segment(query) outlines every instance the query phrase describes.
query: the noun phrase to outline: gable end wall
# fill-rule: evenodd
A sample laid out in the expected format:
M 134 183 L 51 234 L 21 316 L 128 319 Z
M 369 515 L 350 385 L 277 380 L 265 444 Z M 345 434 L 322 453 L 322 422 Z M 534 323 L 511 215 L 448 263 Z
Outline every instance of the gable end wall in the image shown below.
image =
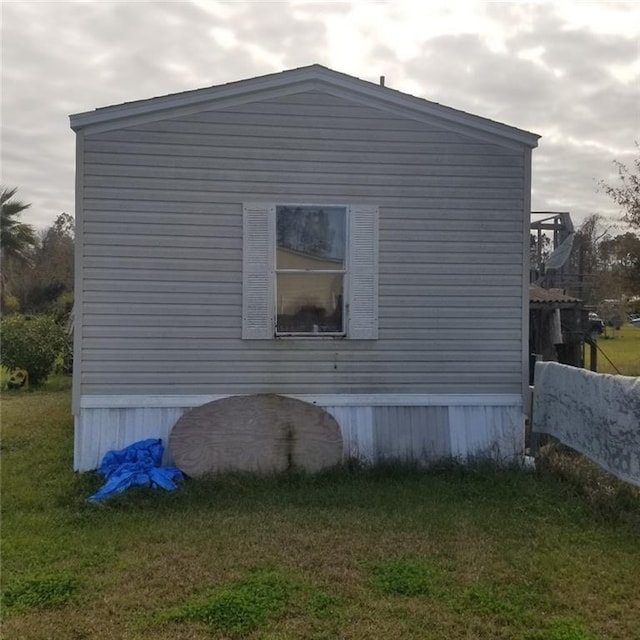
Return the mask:
M 81 363 L 76 396 L 183 393 L 521 393 L 522 378 L 523 215 L 526 209 L 530 149 L 512 150 L 321 93 L 307 93 L 217 110 L 85 136 L 78 182 L 82 212 L 81 327 Z M 379 335 L 378 341 L 290 340 L 248 342 L 241 340 L 242 203 L 246 201 L 366 202 L 380 206 Z

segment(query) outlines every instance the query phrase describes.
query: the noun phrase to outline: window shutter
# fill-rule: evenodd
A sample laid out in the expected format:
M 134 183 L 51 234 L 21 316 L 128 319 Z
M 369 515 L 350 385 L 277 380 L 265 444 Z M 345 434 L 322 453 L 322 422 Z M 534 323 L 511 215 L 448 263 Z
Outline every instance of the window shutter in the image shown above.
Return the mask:
M 273 305 L 273 250 L 275 234 L 275 205 L 246 202 L 243 206 L 243 246 L 242 339 L 270 339 L 274 337 Z
M 349 210 L 349 243 L 348 324 L 347 337 L 353 339 L 377 339 L 378 335 L 378 207 L 373 205 L 350 205 Z

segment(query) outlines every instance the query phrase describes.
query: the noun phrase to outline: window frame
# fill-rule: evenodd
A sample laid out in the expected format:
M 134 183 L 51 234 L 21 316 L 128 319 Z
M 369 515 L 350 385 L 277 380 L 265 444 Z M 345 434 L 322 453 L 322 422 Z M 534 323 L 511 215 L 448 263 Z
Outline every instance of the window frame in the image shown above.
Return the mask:
M 276 206 L 293 206 L 285 201 L 257 201 L 243 201 L 242 206 L 242 340 L 360 340 L 365 341 L 378 340 L 379 318 L 378 314 L 379 282 L 379 205 L 370 203 L 335 204 L 324 202 L 295 203 L 295 206 L 338 207 L 345 209 L 345 272 L 343 276 L 343 333 L 325 332 L 276 334 L 276 301 L 277 291 L 275 266 L 276 238 Z
M 275 212 L 272 224 L 276 225 L 273 234 L 273 249 L 272 254 L 273 266 L 273 308 L 274 338 L 278 339 L 285 338 L 311 338 L 315 340 L 320 338 L 343 339 L 347 337 L 348 321 L 348 299 L 350 243 L 350 230 L 349 205 L 345 204 L 313 203 L 302 203 L 274 202 Z M 325 269 L 288 269 L 278 268 L 277 261 L 277 213 L 278 207 L 298 207 L 343 209 L 344 215 L 344 265 L 342 269 L 331 270 Z M 336 332 L 304 332 L 278 331 L 278 274 L 309 274 L 330 274 L 342 276 L 342 308 L 341 313 L 342 331 Z

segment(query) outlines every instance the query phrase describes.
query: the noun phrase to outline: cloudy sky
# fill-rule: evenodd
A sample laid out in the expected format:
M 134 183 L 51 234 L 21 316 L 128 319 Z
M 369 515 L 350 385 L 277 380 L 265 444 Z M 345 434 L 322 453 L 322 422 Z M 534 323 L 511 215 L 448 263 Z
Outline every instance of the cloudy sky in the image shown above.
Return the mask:
M 340 2 L 295 0 L 289 2 L 196 0 L 189 2 L 128 2 L 85 0 L 73 2 L 2 2 L 2 184 L 18 187 L 20 199 L 33 203 L 24 220 L 38 227 L 48 226 L 60 212 L 74 213 L 74 133 L 69 129 L 68 115 L 116 103 L 214 85 L 315 63 L 376 83 L 383 74 L 389 87 L 540 134 L 540 147 L 534 151 L 533 209 L 571 212 L 576 223 L 595 211 L 613 219 L 621 212 L 598 188 L 598 180 L 617 181 L 613 159 L 630 163 L 640 136 L 640 2 L 506 2 L 401 0 Z

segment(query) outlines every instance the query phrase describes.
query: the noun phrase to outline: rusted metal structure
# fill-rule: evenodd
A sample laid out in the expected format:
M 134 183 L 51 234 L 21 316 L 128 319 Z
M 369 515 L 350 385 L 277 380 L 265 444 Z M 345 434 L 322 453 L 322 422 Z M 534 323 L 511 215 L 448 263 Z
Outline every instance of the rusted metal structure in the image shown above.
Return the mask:
M 533 366 L 536 359 L 556 362 L 579 367 L 584 367 L 584 349 L 585 336 L 589 336 L 589 324 L 588 313 L 581 300 L 565 294 L 559 289 L 545 289 L 536 285 L 530 285 L 530 305 L 529 346 L 531 358 L 530 383 L 533 383 Z
M 566 269 L 573 246 L 575 233 L 570 214 L 566 212 L 532 212 L 532 216 L 544 216 L 531 222 L 531 231 L 536 237 L 536 255 L 532 256 L 530 274 L 529 344 L 531 359 L 530 382 L 533 378 L 533 362 L 537 359 L 547 360 L 580 367 L 584 365 L 583 349 L 585 337 L 589 335 L 589 319 L 582 300 L 566 294 Z M 552 251 L 549 256 L 543 256 L 544 234 L 550 235 Z
M 530 229 L 536 236 L 536 259 L 532 261 L 530 273 L 530 281 L 547 289 L 556 288 L 566 288 L 565 282 L 566 266 L 573 247 L 575 232 L 570 213 L 566 212 L 532 212 L 532 216 L 542 215 L 545 217 L 531 221 Z M 545 258 L 543 254 L 543 235 L 546 231 L 551 234 L 552 253 Z

